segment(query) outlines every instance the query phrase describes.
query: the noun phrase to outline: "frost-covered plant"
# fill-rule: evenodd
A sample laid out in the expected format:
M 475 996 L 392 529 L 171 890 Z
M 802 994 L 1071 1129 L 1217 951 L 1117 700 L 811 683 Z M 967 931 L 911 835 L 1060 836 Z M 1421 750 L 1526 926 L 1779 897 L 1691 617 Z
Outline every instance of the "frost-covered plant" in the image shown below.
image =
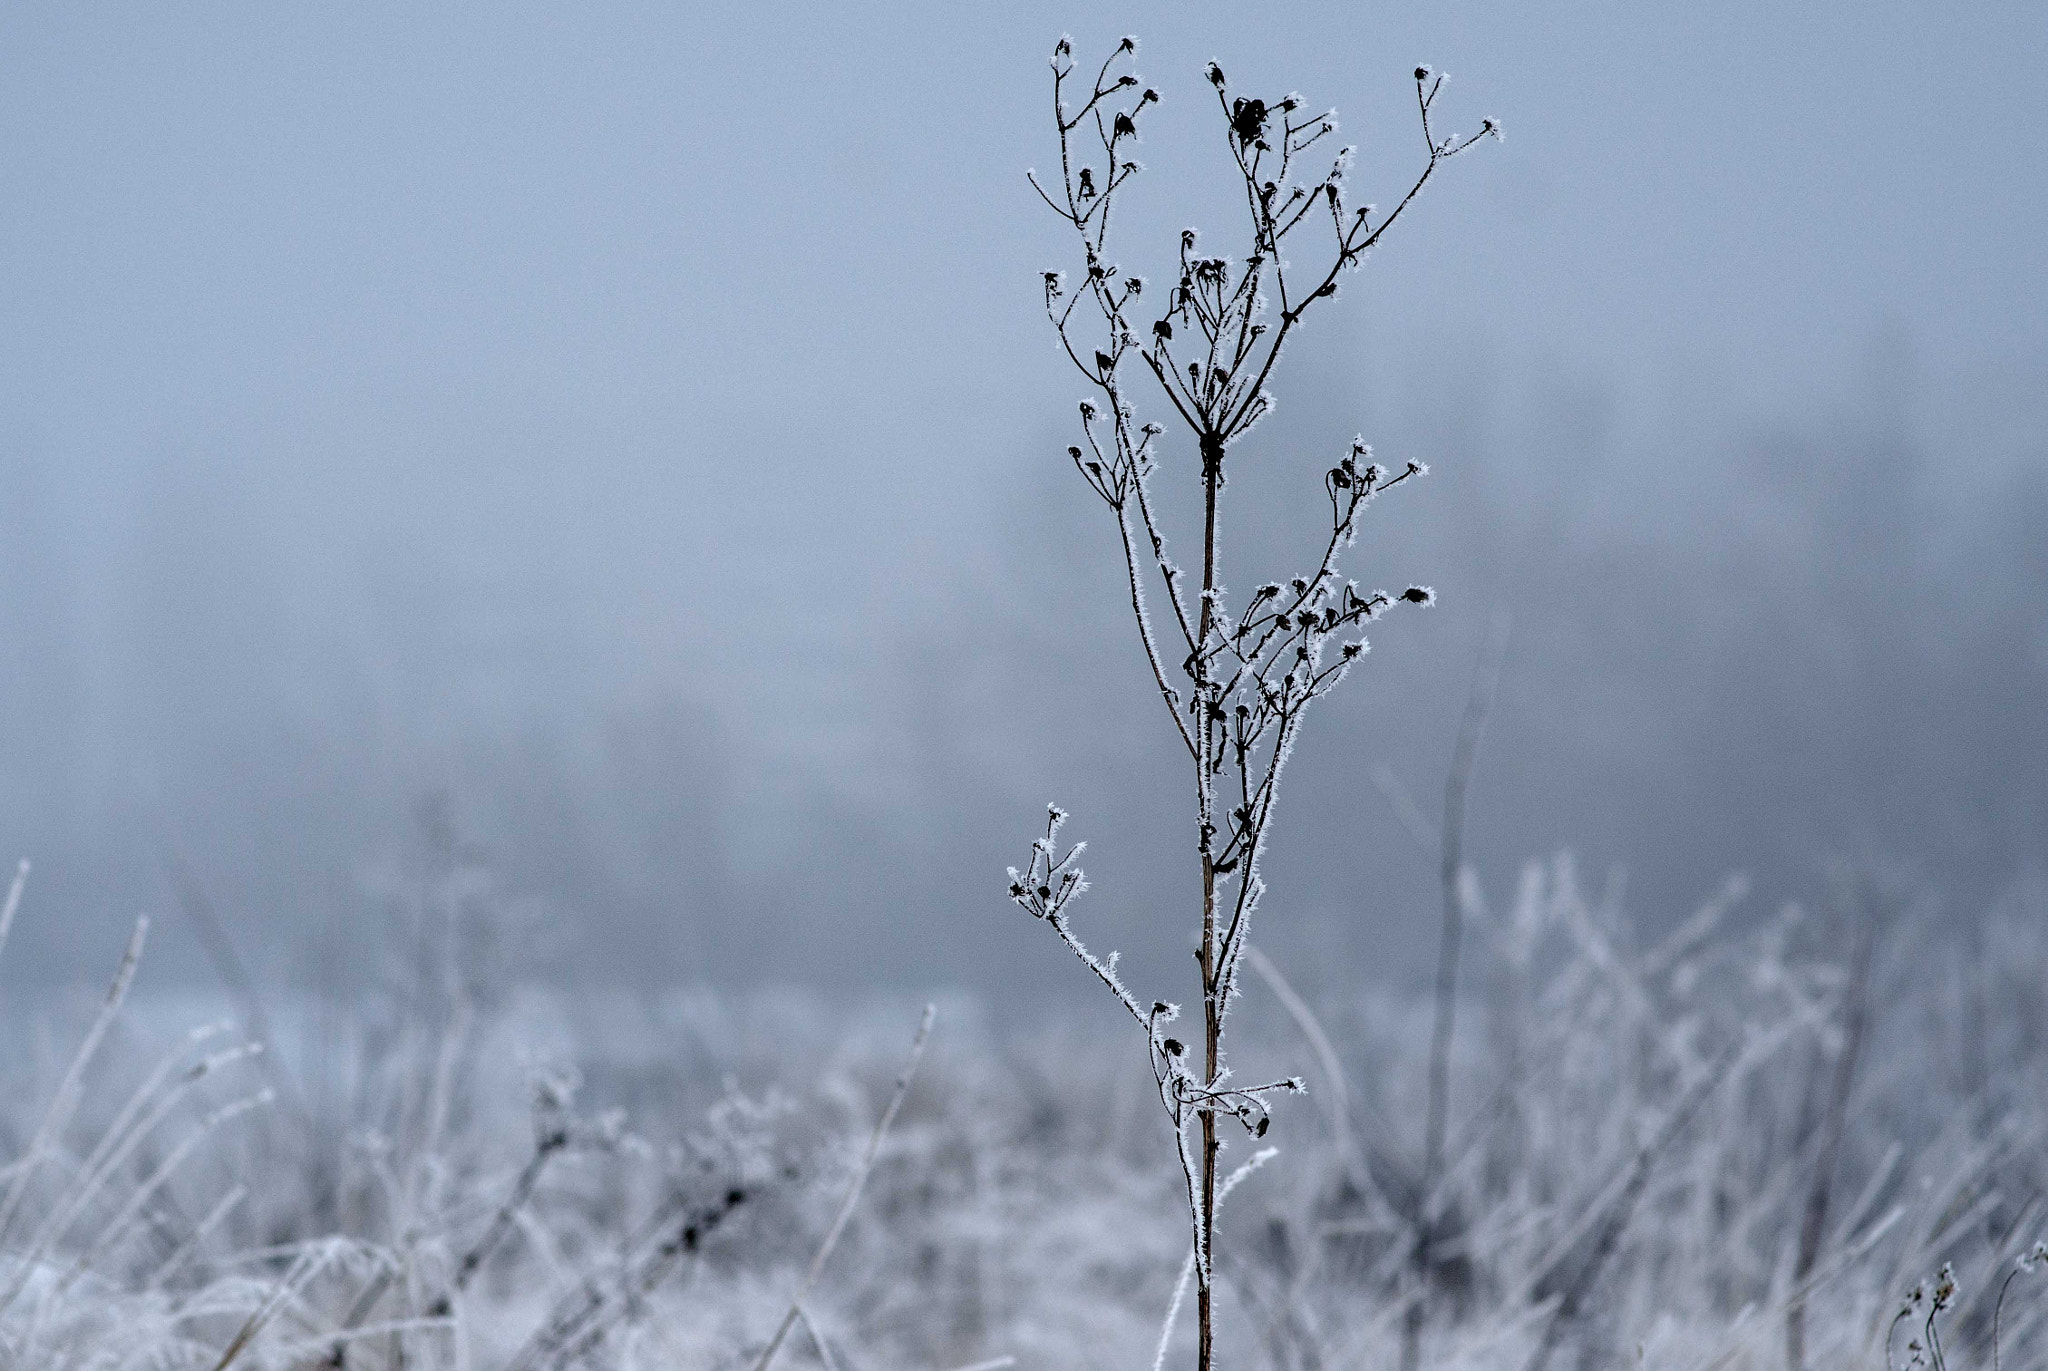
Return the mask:
M 1353 201 L 1346 187 L 1351 148 L 1319 161 L 1337 127 L 1333 112 L 1312 112 L 1298 97 L 1233 96 L 1220 66 L 1206 68 L 1222 117 L 1231 188 L 1243 195 L 1248 240 L 1243 258 L 1201 252 L 1196 230 L 1183 230 L 1168 287 L 1153 290 L 1109 255 L 1113 204 L 1141 168 L 1133 155 L 1141 119 L 1161 97 L 1131 71 L 1137 41 L 1124 37 L 1083 90 L 1068 37 L 1059 39 L 1050 59 L 1060 158 L 1058 179 L 1029 176 L 1042 199 L 1076 236 L 1083 261 L 1078 280 L 1052 270 L 1042 274 L 1045 307 L 1067 356 L 1090 389 L 1079 405 L 1083 441 L 1067 454 L 1117 522 L 1128 594 L 1153 680 L 1192 766 L 1195 848 L 1200 874 L 1200 1046 L 1193 1051 L 1166 1031 L 1179 1012 L 1170 1002 L 1141 1002 L 1075 935 L 1066 908 L 1086 886 L 1072 850 L 1059 852 L 1057 807 L 1024 870 L 1011 870 L 1011 898 L 1050 927 L 1100 977 L 1143 1030 L 1158 1092 L 1174 1128 L 1187 1189 L 1198 1312 L 1198 1365 L 1206 1371 L 1213 1357 L 1213 1234 L 1226 1183 L 1219 1175 L 1219 1114 L 1263 1137 L 1273 1094 L 1302 1088 L 1298 1079 L 1239 1086 L 1225 1063 L 1224 1030 L 1263 886 L 1258 870 L 1274 817 L 1280 779 L 1309 705 L 1333 690 L 1368 647 L 1364 626 L 1394 606 L 1432 604 L 1428 587 L 1364 591 L 1338 571 L 1368 503 L 1427 469 L 1415 460 L 1390 471 L 1359 438 L 1323 474 L 1329 531 L 1290 580 L 1265 582 L 1234 602 L 1226 586 L 1220 521 L 1229 452 L 1272 411 L 1268 380 L 1314 302 L 1331 298 L 1444 163 L 1500 130 L 1490 119 L 1472 136 L 1441 135 L 1431 121 L 1444 78 L 1423 66 L 1413 72 L 1427 162 L 1390 213 Z M 1138 389 L 1192 441 L 1202 509 L 1199 578 L 1175 563 L 1149 481 L 1165 458 L 1165 427 L 1138 416 Z M 1153 577 L 1170 619 L 1162 633 L 1147 610 Z M 1314 265 L 1301 267 L 1288 254 L 1299 246 Z

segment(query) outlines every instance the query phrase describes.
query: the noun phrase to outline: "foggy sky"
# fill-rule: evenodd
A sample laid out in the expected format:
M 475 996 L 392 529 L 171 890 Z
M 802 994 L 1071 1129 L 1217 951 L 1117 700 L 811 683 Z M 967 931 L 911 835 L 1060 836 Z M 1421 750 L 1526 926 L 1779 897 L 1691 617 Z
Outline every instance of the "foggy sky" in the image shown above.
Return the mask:
M 1092 842 L 1095 926 L 1150 973 L 1183 975 L 1170 930 L 1187 915 L 1184 787 L 1118 600 L 1111 528 L 1061 457 L 1078 391 L 1038 310 L 1037 271 L 1076 264 L 1021 173 L 1051 158 L 1046 53 L 1062 30 L 1096 53 L 1131 31 L 1165 103 L 1149 126 L 1120 261 L 1156 273 L 1183 222 L 1231 251 L 1224 155 L 1201 66 L 1216 57 L 1239 88 L 1337 105 L 1371 196 L 1387 202 L 1419 151 L 1406 72 L 1421 61 L 1450 71 L 1443 127 L 1501 119 L 1509 140 L 1454 163 L 1285 363 L 1278 413 L 1243 450 L 1227 516 L 1250 582 L 1289 572 L 1286 531 L 1315 514 L 1317 472 L 1356 434 L 1437 474 L 1377 506 L 1353 564 L 1362 583 L 1435 585 L 1441 607 L 1382 629 L 1365 672 L 1315 718 L 1288 786 L 1267 936 L 1328 968 L 1411 964 L 1430 916 L 1430 864 L 1367 777 L 1382 764 L 1433 814 L 1458 710 L 1488 625 L 1511 615 L 1511 653 L 1474 796 L 1472 859 L 1501 896 L 1520 860 L 1571 845 L 1595 881 L 1625 865 L 1629 901 L 1669 918 L 1742 869 L 1767 903 L 1811 891 L 1820 863 L 1843 856 L 1901 864 L 1964 908 L 2043 853 L 2048 824 L 2048 200 L 2029 128 L 2048 100 L 2040 6 L 1305 6 L 1272 23 L 1240 5 L 1025 7 L 13 7 L 0 20 L 0 502 L 0 848 L 38 863 L 7 975 L 97 974 L 138 909 L 161 915 L 157 975 L 207 977 L 162 869 L 184 860 L 259 966 L 305 975 L 322 932 L 362 928 L 436 795 L 558 968 L 639 980 L 1056 986 L 1069 973 L 999 895 L 1048 799 Z

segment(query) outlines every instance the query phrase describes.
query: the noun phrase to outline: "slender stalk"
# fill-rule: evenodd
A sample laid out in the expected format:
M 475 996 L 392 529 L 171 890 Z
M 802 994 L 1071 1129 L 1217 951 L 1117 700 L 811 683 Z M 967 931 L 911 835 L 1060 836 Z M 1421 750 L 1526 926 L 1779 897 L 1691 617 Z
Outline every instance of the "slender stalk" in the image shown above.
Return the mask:
M 1843 1045 L 1836 1062 L 1813 1175 L 1803 1212 L 1792 1282 L 1797 1289 L 1805 1283 L 1819 1256 L 1848 1117 L 1848 1106 L 1868 1026 L 1869 1010 L 1868 990 L 1876 935 L 1871 919 L 1860 920 L 1845 997 Z M 1787 1371 L 1804 1371 L 1806 1359 L 1806 1301 L 1803 1294 L 1789 1303 L 1786 1313 Z
M 1201 968 L 1205 1038 L 1205 1089 L 1215 1091 L 1220 1071 L 1223 1022 L 1217 942 L 1215 858 L 1211 848 L 1211 767 L 1213 726 L 1206 708 L 1208 689 L 1206 658 L 1197 650 L 1195 703 L 1200 715 L 1197 773 L 1203 905 Z M 1217 561 L 1217 519 L 1223 460 L 1223 440 L 1212 431 L 1201 436 L 1204 488 L 1204 542 L 1199 644 L 1207 647 L 1214 615 Z M 1218 1144 L 1214 1107 L 1201 1111 L 1201 1248 L 1206 1257 L 1213 1254 Z M 1198 1371 L 1209 1371 L 1213 1364 L 1213 1259 L 1198 1263 Z
M 802 1303 L 815 1284 L 855 1208 L 888 1131 L 906 1097 L 924 1051 L 936 1014 L 936 1006 L 926 1005 L 905 1066 L 899 1074 L 891 1097 L 876 1125 L 836 1215 L 809 1268 L 776 1331 L 754 1365 L 754 1371 L 766 1371 L 802 1313 Z
M 1449 1066 L 1456 1021 L 1457 985 L 1463 936 L 1463 858 L 1469 785 L 1505 658 L 1507 631 L 1502 625 L 1475 669 L 1445 786 L 1443 823 L 1440 832 L 1441 933 L 1435 996 L 1435 1016 L 1430 1048 L 1422 1174 L 1416 1203 L 1415 1268 L 1418 1290 L 1403 1319 L 1402 1371 L 1415 1371 L 1419 1365 L 1421 1336 L 1427 1314 L 1438 1219 L 1437 1189 L 1441 1182 L 1449 1095 Z

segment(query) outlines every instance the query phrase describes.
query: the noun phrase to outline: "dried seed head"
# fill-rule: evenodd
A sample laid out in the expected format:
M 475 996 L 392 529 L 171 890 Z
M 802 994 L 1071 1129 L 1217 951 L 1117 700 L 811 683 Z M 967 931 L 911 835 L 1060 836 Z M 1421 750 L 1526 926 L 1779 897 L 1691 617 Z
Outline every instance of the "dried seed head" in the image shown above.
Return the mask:
M 1230 121 L 1231 128 L 1241 142 L 1249 144 L 1257 141 L 1262 135 L 1270 114 L 1264 100 L 1239 98 L 1232 105 Z

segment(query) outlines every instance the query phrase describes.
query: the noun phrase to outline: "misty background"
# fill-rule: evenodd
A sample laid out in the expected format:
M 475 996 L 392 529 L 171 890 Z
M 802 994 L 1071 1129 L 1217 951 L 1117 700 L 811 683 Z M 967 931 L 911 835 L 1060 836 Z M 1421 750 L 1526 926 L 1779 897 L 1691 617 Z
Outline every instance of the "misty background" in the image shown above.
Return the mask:
M 853 7 L 10 7 L 0 28 L 0 846 L 37 864 L 8 975 L 51 983 L 104 972 L 138 909 L 159 914 L 153 979 L 210 979 L 166 872 L 182 863 L 259 970 L 313 978 L 423 845 L 453 842 L 493 876 L 528 971 L 597 984 L 953 986 L 997 997 L 1088 991 L 1001 891 L 1053 798 L 1091 845 L 1090 940 L 1173 976 L 1159 921 L 1194 918 L 1185 783 L 1120 598 L 1113 526 L 1064 461 L 1079 391 L 1041 314 L 1038 271 L 1076 265 L 1022 172 L 1054 156 L 1045 55 L 1063 30 L 1086 56 L 1137 32 L 1143 74 L 1161 90 L 1116 260 L 1158 274 L 1183 223 L 1235 252 L 1209 58 L 1243 91 L 1337 105 L 1366 196 L 1387 203 L 1419 162 L 1410 68 L 1448 70 L 1441 128 L 1501 119 L 1509 140 L 1454 162 L 1285 360 L 1276 415 L 1237 453 L 1226 515 L 1243 585 L 1293 572 L 1290 535 L 1320 516 L 1319 474 L 1355 434 L 1435 474 L 1377 504 L 1350 567 L 1364 585 L 1432 584 L 1440 607 L 1382 624 L 1364 669 L 1311 720 L 1290 772 L 1262 939 L 1316 982 L 1421 969 L 1434 939 L 1434 861 L 1369 777 L 1381 765 L 1433 816 L 1473 668 L 1495 623 L 1513 624 L 1501 691 L 1475 781 L 1468 855 L 1496 893 L 1524 859 L 1567 847 L 1651 922 L 1678 917 L 1739 870 L 1760 908 L 1816 894 L 1833 859 L 1903 868 L 1962 919 L 2048 856 L 2048 210 L 2032 126 L 2048 103 L 2048 16 L 2037 5 L 1393 6 Z

